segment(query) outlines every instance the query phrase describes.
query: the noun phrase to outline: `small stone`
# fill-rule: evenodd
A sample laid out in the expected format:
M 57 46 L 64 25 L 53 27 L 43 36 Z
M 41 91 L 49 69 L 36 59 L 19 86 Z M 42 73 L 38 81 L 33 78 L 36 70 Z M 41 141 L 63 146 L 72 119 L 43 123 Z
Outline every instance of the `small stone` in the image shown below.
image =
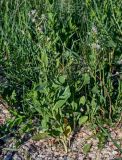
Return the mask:
M 117 137 L 118 139 L 122 139 L 122 131 L 120 130 L 121 131 L 117 133 Z
M 45 158 L 45 155 L 40 154 L 39 156 L 38 154 L 38 158 Z
M 114 155 L 118 154 L 118 153 L 115 149 L 113 152 L 112 150 L 112 155 Z
M 111 136 L 114 140 L 115 139 L 117 134 L 115 132 L 111 132 Z
M 95 153 L 89 153 L 88 156 L 89 158 L 94 159 L 96 158 Z
M 98 146 L 93 146 L 93 151 L 96 151 L 98 148 Z
M 84 131 L 82 134 L 82 137 L 86 137 L 87 135 Z
M 59 157 L 58 160 L 63 160 L 63 157 Z
M 64 160 L 67 160 L 67 155 L 65 155 L 63 156 Z
M 53 146 L 51 149 L 53 151 L 57 149 Z
M 83 160 L 83 156 L 84 158 L 83 154 L 79 154 L 77 159 L 79 160 Z
M 109 154 L 105 154 L 104 157 L 109 159 L 110 155 Z

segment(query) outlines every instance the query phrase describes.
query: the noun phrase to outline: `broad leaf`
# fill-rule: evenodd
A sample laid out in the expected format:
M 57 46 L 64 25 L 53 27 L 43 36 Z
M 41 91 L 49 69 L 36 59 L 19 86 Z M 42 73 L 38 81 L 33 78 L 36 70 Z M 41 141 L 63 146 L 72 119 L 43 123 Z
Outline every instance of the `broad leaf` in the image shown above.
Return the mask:
M 63 75 L 59 77 L 59 81 L 62 85 L 65 81 L 67 76 L 65 75 Z
M 85 73 L 83 76 L 83 82 L 84 80 L 83 85 L 85 85 L 90 83 L 90 77 L 88 73 Z
M 70 91 L 69 87 L 68 85 L 65 89 L 65 90 L 61 96 L 60 95 L 59 99 L 55 104 L 53 108 L 53 110 L 54 110 L 61 107 L 66 103 L 68 98 L 69 98 L 71 94 Z
M 80 126 L 85 123 L 88 119 L 88 116 L 83 116 L 79 118 L 79 126 Z
M 95 85 L 92 89 L 92 93 L 95 94 L 99 94 L 100 90 L 99 92 L 98 86 Z
M 44 90 L 46 87 L 46 83 L 41 83 L 35 87 L 36 92 L 37 91 L 41 91 L 40 92 L 44 91 Z
M 76 111 L 78 107 L 78 104 L 77 103 L 73 101 L 71 104 L 73 110 Z
M 79 104 L 80 104 L 84 105 L 86 101 L 85 95 L 84 97 L 83 95 L 80 99 Z
M 65 128 L 64 134 L 66 137 L 70 137 L 69 136 L 71 133 L 71 127 L 69 125 Z
M 65 91 L 63 93 L 59 98 L 60 99 L 64 99 L 64 98 L 68 99 L 71 95 L 70 89 L 68 85 L 65 89 Z
M 66 103 L 67 99 L 62 99 L 64 100 L 60 100 L 56 102 L 53 109 L 62 107 L 65 103 Z
M 33 136 L 32 139 L 32 140 L 36 141 L 40 141 L 39 140 L 48 138 L 49 136 L 47 132 L 41 132 L 43 133 L 39 133 Z

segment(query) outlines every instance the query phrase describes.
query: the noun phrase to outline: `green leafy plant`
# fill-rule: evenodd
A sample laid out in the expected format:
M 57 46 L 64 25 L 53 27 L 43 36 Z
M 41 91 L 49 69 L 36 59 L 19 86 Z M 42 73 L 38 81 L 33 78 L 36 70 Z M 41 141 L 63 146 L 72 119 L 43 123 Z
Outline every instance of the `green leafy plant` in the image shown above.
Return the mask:
M 120 119 L 121 109 L 122 81 L 121 77 L 122 67 L 121 61 L 122 61 L 121 53 L 122 47 L 122 41 L 121 37 L 122 33 L 121 20 L 121 0 L 115 0 L 93 1 L 87 0 L 82 2 L 79 0 L 74 1 L 60 0 L 48 0 L 44 1 L 36 0 L 21 1 L 13 0 L 1 0 L 0 4 L 1 8 L 0 19 L 1 24 L 0 27 L 0 71 L 0 93 L 7 102 L 11 105 L 10 110 L 15 119 L 7 122 L 11 129 L 15 126 L 20 126 L 20 133 L 26 131 L 32 128 L 32 121 L 37 118 L 38 122 L 35 126 L 37 133 L 46 134 L 59 137 L 67 153 L 70 135 L 80 127 L 88 122 L 92 124 L 96 123 L 96 117 L 101 121 L 115 122 Z M 25 119 L 29 119 L 29 122 L 24 125 Z M 43 135 L 37 136 L 37 140 Z M 85 150 L 90 149 L 87 145 Z M 6 127 L 3 127 L 6 133 Z

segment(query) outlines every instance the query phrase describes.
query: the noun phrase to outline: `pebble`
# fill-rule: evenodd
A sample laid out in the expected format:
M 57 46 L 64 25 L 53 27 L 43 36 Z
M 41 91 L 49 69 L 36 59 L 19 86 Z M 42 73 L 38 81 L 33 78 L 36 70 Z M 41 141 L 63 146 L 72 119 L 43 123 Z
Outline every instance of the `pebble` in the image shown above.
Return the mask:
M 96 157 L 95 153 L 90 153 L 87 155 L 91 158 L 95 158 Z
M 112 153 L 112 155 L 115 155 L 119 153 L 115 150 L 113 150 Z
M 117 156 L 118 152 L 116 149 L 116 148 L 113 143 L 114 142 L 109 141 L 106 143 L 103 149 L 99 150 L 98 147 L 99 140 L 96 138 L 86 139 L 89 137 L 88 135 L 92 135 L 92 133 L 89 134 L 89 131 L 89 129 L 86 133 L 86 129 L 85 127 L 85 132 L 83 130 L 82 134 L 78 134 L 78 137 L 76 134 L 76 137 L 72 143 L 71 148 L 69 148 L 68 153 L 67 155 L 63 149 L 61 144 L 60 146 L 55 144 L 49 145 L 51 144 L 47 142 L 49 141 L 43 141 L 35 142 L 31 140 L 28 141 L 20 147 L 18 154 L 15 154 L 13 160 L 20 160 L 18 157 L 20 157 L 17 155 L 24 155 L 22 154 L 26 152 L 24 151 L 30 151 L 30 155 L 32 159 L 33 160 L 85 160 L 84 158 L 86 158 L 86 160 L 95 160 L 95 159 L 102 160 L 111 160 Z M 83 154 L 82 151 L 83 146 L 88 143 L 92 144 L 92 146 L 90 151 L 87 156 Z M 112 136 L 115 136 L 115 133 L 113 133 Z M 32 147 L 32 144 L 35 145 L 35 147 Z M 26 160 L 24 159 L 20 159 L 22 160 Z M 119 143 L 118 141 L 117 143 Z M 11 146 L 13 146 L 12 144 Z M 31 147 L 31 151 L 30 149 Z M 85 137 L 82 137 L 83 136 Z M 34 149 L 35 148 L 37 149 Z
M 79 160 L 83 160 L 83 156 L 84 158 L 83 154 L 79 154 L 77 158 Z
M 111 136 L 114 140 L 116 138 L 117 134 L 115 132 L 111 132 Z

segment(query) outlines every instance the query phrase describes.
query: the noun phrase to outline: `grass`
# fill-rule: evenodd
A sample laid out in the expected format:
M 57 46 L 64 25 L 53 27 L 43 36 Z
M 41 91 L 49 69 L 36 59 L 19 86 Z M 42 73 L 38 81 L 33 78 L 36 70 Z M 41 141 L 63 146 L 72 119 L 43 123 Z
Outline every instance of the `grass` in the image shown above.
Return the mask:
M 105 123 L 114 124 L 119 118 L 120 120 L 122 100 L 122 81 L 121 77 L 122 67 L 122 58 L 121 54 L 122 46 L 122 40 L 121 5 L 121 1 L 113 0 L 105 0 L 102 2 L 94 0 L 74 1 L 61 0 L 61 1 L 50 0 L 42 1 L 37 0 L 33 1 L 29 0 L 22 0 L 21 2 L 17 0 L 1 0 L 0 5 L 1 9 L 0 18 L 0 52 L 0 63 L 1 71 L 0 75 L 2 78 L 0 88 L 0 93 L 10 106 L 10 111 L 15 118 L 12 120 L 8 120 L 5 126 L 1 126 L 2 129 L 1 136 L 10 132 L 19 132 L 20 135 L 33 130 L 45 132 L 52 136 L 60 136 L 66 149 L 67 141 L 70 134 L 82 125 L 89 122 L 91 125 L 97 122 L 98 118 L 102 125 Z M 34 123 L 36 117 L 38 123 Z M 7 124 L 10 129 L 5 128 Z M 18 127 L 18 131 L 14 129 Z

